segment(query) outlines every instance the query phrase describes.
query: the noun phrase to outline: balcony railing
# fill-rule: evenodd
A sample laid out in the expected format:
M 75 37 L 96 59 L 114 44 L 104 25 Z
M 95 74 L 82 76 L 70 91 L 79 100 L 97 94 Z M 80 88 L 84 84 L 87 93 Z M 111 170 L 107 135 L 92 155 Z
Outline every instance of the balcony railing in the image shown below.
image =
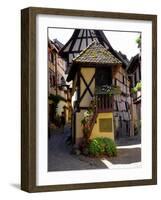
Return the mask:
M 96 96 L 96 100 L 97 104 L 96 102 L 97 106 L 96 104 L 97 110 L 97 112 L 112 112 L 113 110 L 113 96 L 110 96 L 106 94 L 97 94 Z

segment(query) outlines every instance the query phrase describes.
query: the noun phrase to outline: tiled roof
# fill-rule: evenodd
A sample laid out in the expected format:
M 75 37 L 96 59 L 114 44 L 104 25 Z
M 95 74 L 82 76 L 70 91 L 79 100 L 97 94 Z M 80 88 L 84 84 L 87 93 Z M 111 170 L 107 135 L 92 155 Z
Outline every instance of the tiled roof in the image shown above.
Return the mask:
M 129 74 L 134 72 L 136 69 L 136 64 L 140 62 L 141 58 L 139 54 L 137 54 L 133 57 L 132 57 L 127 68 L 126 69 L 126 70 Z
M 121 64 L 122 62 L 118 59 L 104 47 L 98 42 L 97 41 L 93 41 L 90 45 L 81 52 L 78 56 L 73 59 L 73 63 L 86 63 L 103 64 Z

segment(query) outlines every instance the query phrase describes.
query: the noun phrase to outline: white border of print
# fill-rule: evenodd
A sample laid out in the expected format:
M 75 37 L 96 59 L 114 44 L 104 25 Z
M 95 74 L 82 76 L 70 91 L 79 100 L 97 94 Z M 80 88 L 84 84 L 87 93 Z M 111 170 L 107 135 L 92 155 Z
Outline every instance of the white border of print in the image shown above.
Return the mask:
M 36 62 L 37 77 L 36 78 L 36 107 L 36 139 L 36 186 L 47 185 L 68 184 L 101 182 L 118 181 L 133 180 L 152 179 L 152 105 L 152 30 L 152 23 L 148 21 L 136 20 L 108 19 L 84 17 L 77 17 L 49 15 L 37 15 L 36 22 Z M 47 146 L 48 142 L 47 125 L 48 125 L 47 121 L 48 89 L 47 85 L 48 81 L 47 79 L 48 75 L 47 58 L 47 27 L 74 28 L 94 29 L 107 30 L 136 31 L 143 33 L 142 34 L 142 64 L 141 62 L 142 70 L 142 134 L 141 154 L 142 158 L 141 167 L 136 168 L 112 169 L 90 170 L 48 172 L 47 169 Z

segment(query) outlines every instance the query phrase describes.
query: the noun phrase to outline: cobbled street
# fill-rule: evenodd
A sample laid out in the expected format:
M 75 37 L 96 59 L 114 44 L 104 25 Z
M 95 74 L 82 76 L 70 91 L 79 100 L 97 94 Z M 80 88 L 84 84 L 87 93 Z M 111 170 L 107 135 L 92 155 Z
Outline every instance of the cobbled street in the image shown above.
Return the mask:
M 141 148 L 140 141 L 138 138 L 134 137 L 135 138 L 130 138 L 128 144 L 127 141 L 127 137 L 126 140 L 126 146 L 124 146 L 124 139 L 121 140 L 117 142 L 118 153 L 117 157 L 109 158 L 110 157 L 98 158 L 94 158 L 88 157 L 81 155 L 75 155 L 71 153 L 72 147 L 70 143 L 69 145 L 66 141 L 68 137 L 69 135 L 70 137 L 70 126 L 66 125 L 63 131 L 63 128 L 53 130 L 51 133 L 51 138 L 49 139 L 48 148 L 48 171 L 58 171 L 77 170 L 98 169 L 106 169 L 108 168 L 113 169 L 111 168 L 135 167 L 140 166 L 141 162 Z

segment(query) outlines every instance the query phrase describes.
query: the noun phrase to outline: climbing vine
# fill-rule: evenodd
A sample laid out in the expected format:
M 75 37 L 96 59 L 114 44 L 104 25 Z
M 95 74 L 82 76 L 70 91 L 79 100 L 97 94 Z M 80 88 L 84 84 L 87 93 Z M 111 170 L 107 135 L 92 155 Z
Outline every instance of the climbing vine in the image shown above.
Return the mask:
M 90 104 L 87 110 L 84 112 L 83 117 L 81 121 L 82 128 L 83 134 L 83 139 L 84 137 L 87 141 L 88 140 L 90 135 L 90 130 L 92 122 L 96 107 L 96 103 L 95 100 L 92 100 L 90 103 Z

